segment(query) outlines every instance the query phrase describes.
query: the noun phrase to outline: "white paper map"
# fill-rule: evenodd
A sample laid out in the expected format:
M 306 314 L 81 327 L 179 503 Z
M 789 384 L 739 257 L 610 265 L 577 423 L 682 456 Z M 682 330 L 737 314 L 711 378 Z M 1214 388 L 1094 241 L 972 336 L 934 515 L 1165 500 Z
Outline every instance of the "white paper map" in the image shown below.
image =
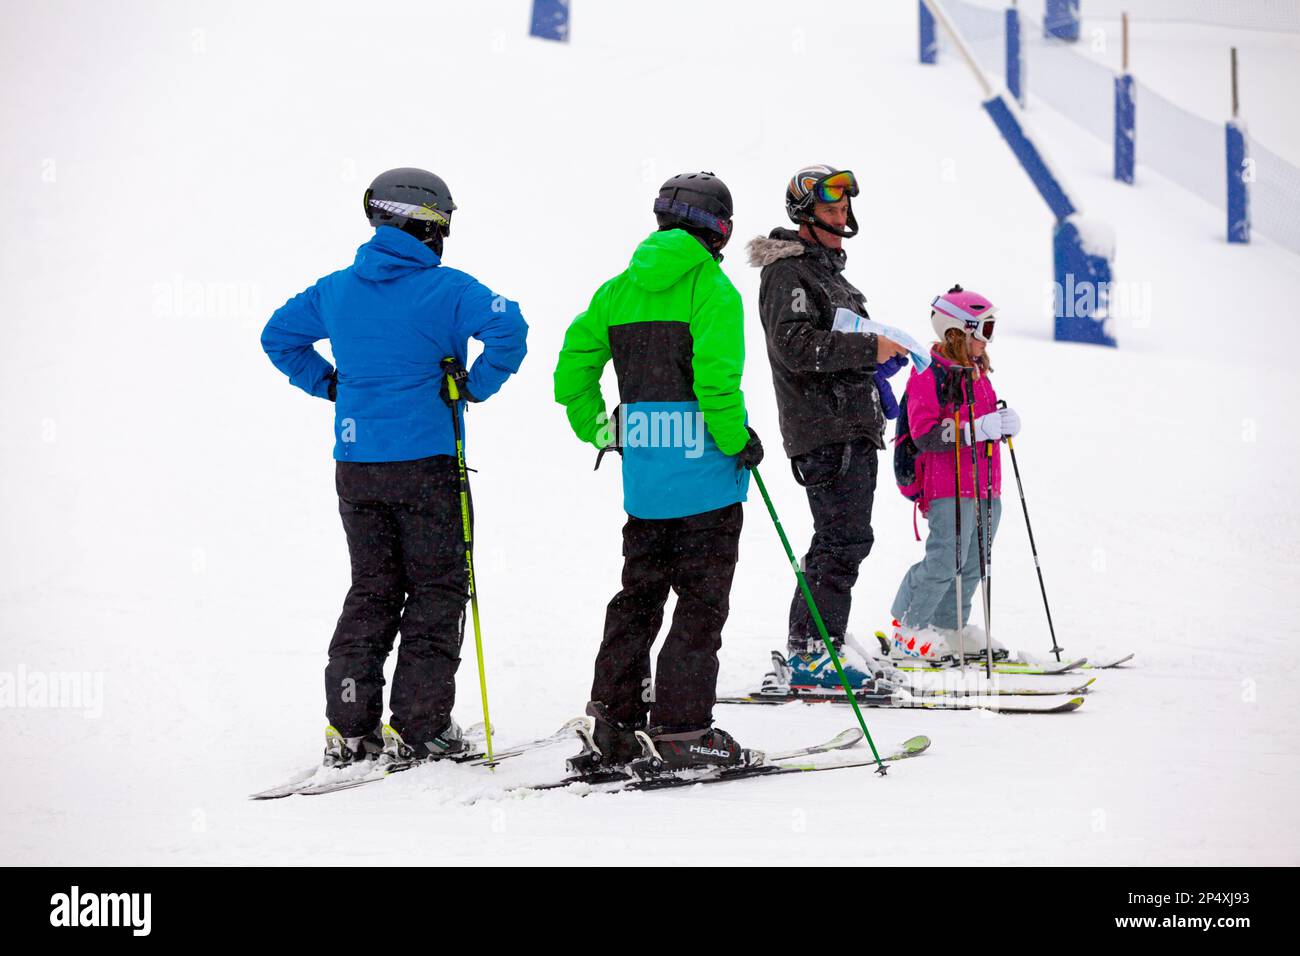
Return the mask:
M 884 336 L 898 343 L 907 349 L 918 372 L 925 370 L 931 362 L 929 350 L 904 331 L 864 317 L 846 308 L 838 308 L 833 322 L 832 331 L 866 334 L 872 333 Z

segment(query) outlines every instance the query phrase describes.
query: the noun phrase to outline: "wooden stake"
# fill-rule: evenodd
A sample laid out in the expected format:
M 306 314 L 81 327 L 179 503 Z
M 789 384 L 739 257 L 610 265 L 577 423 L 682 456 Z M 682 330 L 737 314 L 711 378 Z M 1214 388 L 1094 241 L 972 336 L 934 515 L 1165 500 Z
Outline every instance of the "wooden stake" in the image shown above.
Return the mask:
M 1123 72 L 1127 73 L 1129 68 L 1129 35 L 1127 14 L 1125 11 L 1122 15 L 1122 68 Z
M 1239 106 L 1238 87 L 1237 49 L 1235 46 L 1231 48 L 1231 85 L 1232 107 L 1232 116 L 1234 120 L 1238 117 Z

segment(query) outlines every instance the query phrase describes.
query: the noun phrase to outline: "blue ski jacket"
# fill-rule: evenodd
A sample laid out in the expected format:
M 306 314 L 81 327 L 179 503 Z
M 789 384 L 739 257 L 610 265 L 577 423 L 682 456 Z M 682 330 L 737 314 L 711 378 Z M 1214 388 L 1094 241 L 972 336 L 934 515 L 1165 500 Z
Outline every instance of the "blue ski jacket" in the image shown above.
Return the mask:
M 341 461 L 378 462 L 411 460 L 456 452 L 450 413 L 440 396 L 442 358 L 453 356 L 465 364 L 470 337 L 483 343 L 483 351 L 471 367 L 466 387 L 476 400 L 488 400 L 519 367 L 526 353 L 527 326 L 516 303 L 496 294 L 468 274 L 442 265 L 437 254 L 417 239 L 393 227 L 380 226 L 372 239 L 360 247 L 352 266 L 326 276 L 276 310 L 261 335 L 261 345 L 273 364 L 296 386 L 314 396 L 327 399 L 333 366 L 312 346 L 328 338 L 338 370 L 334 458 Z

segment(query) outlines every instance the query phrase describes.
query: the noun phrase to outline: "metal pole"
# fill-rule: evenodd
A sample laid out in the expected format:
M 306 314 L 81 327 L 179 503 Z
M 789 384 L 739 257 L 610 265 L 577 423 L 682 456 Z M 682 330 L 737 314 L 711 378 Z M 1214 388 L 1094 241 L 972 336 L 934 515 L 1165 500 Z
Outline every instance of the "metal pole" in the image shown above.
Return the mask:
M 456 361 L 452 358 L 445 358 L 441 364 L 446 380 L 451 401 L 451 414 L 457 454 L 458 477 L 468 589 L 470 597 L 486 737 L 486 753 L 489 763 L 493 761 L 492 725 L 490 719 L 477 591 L 473 562 L 473 542 L 469 487 L 459 413 L 460 395 L 449 366 Z
M 884 776 L 888 769 L 880 757 L 857 701 L 854 690 L 850 684 L 835 650 L 804 574 L 794 554 L 757 467 L 752 467 L 751 471 L 785 551 L 788 561 L 796 576 L 800 588 L 823 643 L 834 665 L 849 702 L 877 763 L 877 773 Z

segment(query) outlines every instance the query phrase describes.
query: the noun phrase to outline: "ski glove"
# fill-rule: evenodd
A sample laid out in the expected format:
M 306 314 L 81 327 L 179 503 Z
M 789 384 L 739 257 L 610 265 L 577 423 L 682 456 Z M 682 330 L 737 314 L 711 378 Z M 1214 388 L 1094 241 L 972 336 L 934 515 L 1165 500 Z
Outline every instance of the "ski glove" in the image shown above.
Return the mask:
M 888 420 L 895 420 L 899 415 L 899 406 L 890 385 L 887 380 L 887 375 L 882 373 L 884 366 L 878 366 L 873 376 L 878 393 L 882 412 Z
M 873 374 L 873 378 L 877 388 L 883 413 L 888 420 L 895 420 L 899 414 L 899 407 L 891 387 L 887 380 L 908 364 L 908 356 L 894 356 L 877 366 Z
M 1019 434 L 1021 427 L 1021 420 L 1018 414 L 1012 409 L 1008 407 L 1000 410 L 1001 422 L 1001 429 L 1003 437 L 1012 438 Z
M 1003 437 L 1001 412 L 995 411 L 979 417 L 975 422 L 975 434 L 972 442 L 969 422 L 963 424 L 963 432 L 968 444 L 978 441 L 998 441 Z
M 749 436 L 749 441 L 735 457 L 739 466 L 752 469 L 762 462 L 764 455 L 764 450 L 758 435 L 753 428 L 746 426 Z
M 440 396 L 444 403 L 451 407 L 453 406 L 448 383 L 449 375 L 455 383 L 460 398 L 468 402 L 474 402 L 478 401 L 470 392 L 466 386 L 469 373 L 460 363 L 449 360 L 442 369 Z
M 876 367 L 876 374 L 879 380 L 883 372 L 883 378 L 890 378 L 909 363 L 909 356 L 904 355 L 892 357 Z
M 338 370 L 334 369 L 327 378 L 328 383 L 327 390 L 327 397 L 330 402 L 336 402 L 337 398 Z

